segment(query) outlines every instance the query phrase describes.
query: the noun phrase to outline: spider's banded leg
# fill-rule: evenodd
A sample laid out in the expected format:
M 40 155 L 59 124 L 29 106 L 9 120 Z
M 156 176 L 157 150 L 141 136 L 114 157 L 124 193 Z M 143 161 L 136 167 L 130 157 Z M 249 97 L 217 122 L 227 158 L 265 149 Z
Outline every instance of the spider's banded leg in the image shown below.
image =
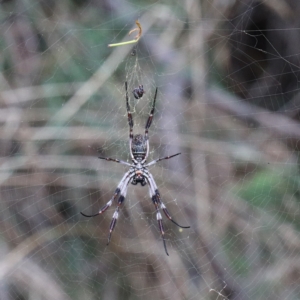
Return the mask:
M 112 204 L 112 203 L 120 193 L 122 189 L 124 186 L 124 182 L 129 176 L 129 180 L 131 179 L 132 175 L 132 171 L 127 171 L 118 185 L 112 198 L 108 201 L 106 205 L 105 205 L 100 209 L 98 213 L 90 215 L 85 214 L 82 212 L 80 212 L 83 216 L 88 217 L 94 217 L 100 214 L 101 214 L 107 210 Z
M 128 185 L 132 177 L 131 175 L 125 182 L 120 192 L 120 195 L 118 200 L 117 207 L 113 215 L 112 220 L 110 224 L 108 239 L 107 246 L 110 242 L 111 236 L 114 229 L 116 225 L 119 213 L 119 209 L 122 204 L 124 201 L 126 196 L 127 190 Z
M 173 219 L 163 202 L 162 202 L 160 194 L 156 184 L 152 175 L 150 172 L 147 172 L 147 177 L 149 177 L 148 181 L 151 183 L 149 185 L 152 199 L 152 201 L 154 197 L 159 204 L 160 204 L 161 208 L 164 212 L 167 218 L 171 221 L 176 225 L 181 228 L 190 228 L 190 226 L 184 226 L 180 225 L 175 221 Z
M 168 256 L 169 256 L 167 249 L 164 234 L 165 236 L 164 225 L 163 227 L 162 217 L 159 208 L 158 202 L 156 197 L 152 197 L 153 204 L 155 205 L 156 212 L 156 216 L 158 223 L 161 234 L 163 241 L 165 251 Z
M 84 214 L 83 212 L 79 212 L 85 217 L 93 217 L 98 216 L 98 215 L 103 213 L 104 212 L 111 206 L 113 201 L 118 195 L 120 191 L 120 190 L 121 189 L 117 188 L 112 198 L 112 199 L 109 200 L 106 205 L 105 205 L 100 209 L 98 213 L 91 215 Z
M 178 153 L 170 156 L 168 156 L 154 160 L 144 166 L 144 167 L 148 167 L 155 164 L 160 161 L 164 160 L 169 159 L 176 156 L 181 154 L 182 153 Z
M 149 142 L 148 131 L 152 123 L 153 115 L 154 115 L 156 99 L 157 95 L 157 88 L 156 88 L 153 102 L 151 110 L 147 121 L 145 127 L 145 137 L 147 144 L 147 151 L 145 157 L 142 162 L 143 163 L 145 162 L 148 157 L 149 153 Z
M 156 88 L 153 102 L 149 117 L 148 118 L 147 122 L 145 126 L 145 135 L 148 140 L 148 130 L 150 127 L 151 126 L 154 113 L 155 109 L 155 106 L 157 94 L 157 88 Z
M 126 96 L 126 105 L 128 117 L 129 131 L 129 142 L 130 154 L 133 161 L 134 159 L 134 157 L 132 151 L 132 146 L 133 132 L 133 128 L 134 124 L 131 112 L 130 111 L 129 99 L 128 92 L 128 85 L 126 80 L 125 84 Z
M 154 205 L 155 205 L 156 212 L 156 216 L 161 234 L 163 241 L 165 251 L 168 256 L 169 256 L 166 245 L 165 236 L 164 226 L 163 225 L 162 218 L 159 207 L 159 203 L 157 198 L 155 195 L 154 197 L 152 196 L 153 192 L 153 187 L 151 183 L 150 179 L 148 175 L 144 174 L 148 182 L 150 194 L 150 196 Z
M 164 204 L 161 200 L 160 194 L 158 190 L 158 189 L 155 190 L 156 196 L 157 198 L 159 203 L 167 218 L 179 227 L 182 228 L 190 228 L 190 226 L 184 226 L 180 225 L 175 221 L 174 221 L 169 212 Z
M 99 159 L 103 159 L 109 161 L 117 162 L 118 163 L 129 166 L 133 166 L 131 164 L 121 160 L 107 157 L 98 157 Z

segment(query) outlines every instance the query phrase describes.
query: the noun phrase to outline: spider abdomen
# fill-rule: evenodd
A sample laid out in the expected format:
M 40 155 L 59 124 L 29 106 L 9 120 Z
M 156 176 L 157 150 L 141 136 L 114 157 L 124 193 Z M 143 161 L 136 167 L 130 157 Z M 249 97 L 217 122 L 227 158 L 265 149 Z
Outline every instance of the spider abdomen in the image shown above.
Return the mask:
M 131 148 L 134 159 L 135 159 L 140 162 L 141 161 L 145 158 L 147 151 L 147 144 L 146 139 L 143 135 L 139 134 L 138 134 L 133 137 L 132 144 Z

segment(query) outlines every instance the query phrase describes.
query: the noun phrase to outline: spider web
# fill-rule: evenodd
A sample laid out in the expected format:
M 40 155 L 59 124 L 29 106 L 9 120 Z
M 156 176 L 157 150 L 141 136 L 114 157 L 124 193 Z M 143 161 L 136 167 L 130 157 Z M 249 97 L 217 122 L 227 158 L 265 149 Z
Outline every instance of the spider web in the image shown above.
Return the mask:
M 299 172 L 298 167 L 299 115 L 299 22 L 297 16 L 300 6 L 294 1 L 158 1 L 152 3 L 72 0 L 68 2 L 34 1 L 2 1 L 1 6 L 1 109 L 1 177 L 0 223 L 1 229 L 0 300 L 23 299 L 213 299 L 298 299 L 300 282 L 299 249 Z M 125 80 L 129 87 L 130 104 L 134 120 L 134 133 L 143 133 L 156 88 L 158 92 L 156 110 L 150 130 L 150 153 L 148 161 L 181 152 L 180 156 L 161 162 L 150 168 L 164 202 L 174 219 L 180 224 L 191 228 L 182 230 L 163 216 L 169 257 L 165 253 L 148 187 L 130 185 L 109 245 L 106 244 L 115 203 L 103 214 L 94 218 L 85 218 L 79 213 L 95 214 L 112 196 L 127 167 L 96 158 L 102 156 L 130 161 L 128 142 L 129 131 L 125 101 Z M 129 40 L 128 34 L 138 18 L 144 33 L 137 44 L 111 48 L 107 44 Z M 146 90 L 142 98 L 134 99 L 132 90 L 142 84 Z

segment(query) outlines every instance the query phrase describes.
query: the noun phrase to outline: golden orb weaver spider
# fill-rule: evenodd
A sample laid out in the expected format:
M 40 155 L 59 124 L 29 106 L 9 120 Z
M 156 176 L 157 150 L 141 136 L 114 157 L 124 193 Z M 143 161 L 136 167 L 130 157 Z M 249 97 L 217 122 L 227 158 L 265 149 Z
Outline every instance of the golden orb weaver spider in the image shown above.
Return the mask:
M 125 199 L 129 183 L 136 185 L 139 183 L 144 186 L 148 183 L 150 195 L 151 198 L 156 210 L 156 216 L 163 241 L 165 251 L 167 255 L 169 255 L 167 249 L 164 235 L 165 233 L 160 210 L 161 208 L 168 219 L 181 228 L 190 228 L 190 226 L 182 226 L 175 222 L 164 204 L 154 179 L 148 168 L 160 161 L 172 158 L 182 153 L 177 153 L 172 155 L 157 159 L 150 162 L 146 163 L 149 153 L 149 142 L 148 131 L 151 125 L 155 108 L 157 93 L 157 87 L 156 89 L 152 106 L 148 119 L 145 126 L 145 131 L 144 135 L 139 134 L 133 135 L 133 128 L 134 124 L 131 112 L 130 111 L 127 82 L 125 82 L 126 98 L 126 104 L 128 117 L 129 131 L 129 145 L 132 164 L 121 160 L 107 157 L 99 157 L 99 158 L 129 166 L 130 168 L 125 174 L 119 183 L 112 198 L 100 209 L 98 213 L 91 215 L 87 215 L 81 212 L 82 215 L 86 217 L 94 217 L 105 212 L 112 204 L 115 199 L 119 196 L 116 209 L 113 215 L 109 230 L 108 245 L 110 241 L 112 233 L 116 225 L 119 213 L 119 208 Z

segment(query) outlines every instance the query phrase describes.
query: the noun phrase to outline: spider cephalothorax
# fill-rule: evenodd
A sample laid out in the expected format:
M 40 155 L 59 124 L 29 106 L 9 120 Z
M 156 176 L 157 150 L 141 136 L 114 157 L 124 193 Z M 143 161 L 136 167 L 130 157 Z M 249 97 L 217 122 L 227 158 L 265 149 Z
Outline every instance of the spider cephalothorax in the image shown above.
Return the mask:
M 139 170 L 136 170 L 133 178 L 132 179 L 131 184 L 136 185 L 139 183 L 143 186 L 145 186 L 147 184 L 146 179 L 147 178 L 143 175 L 143 171 Z
M 129 127 L 129 146 L 132 164 L 121 160 L 105 157 L 98 157 L 101 159 L 117 162 L 130 167 L 121 180 L 112 198 L 100 209 L 98 213 L 91 215 L 87 215 L 81 212 L 82 216 L 91 217 L 96 216 L 106 211 L 112 204 L 114 200 L 118 197 L 116 210 L 115 211 L 110 226 L 108 240 L 108 245 L 117 221 L 119 213 L 119 208 L 124 201 L 126 196 L 128 186 L 130 182 L 134 185 L 140 183 L 143 187 L 148 183 L 151 198 L 156 210 L 156 216 L 163 241 L 166 254 L 169 255 L 167 251 L 165 239 L 165 233 L 160 210 L 161 208 L 168 219 L 181 228 L 189 228 L 189 226 L 182 226 L 173 220 L 162 200 L 158 189 L 153 177 L 148 168 L 153 165 L 162 160 L 169 159 L 180 154 L 180 153 L 154 160 L 150 163 L 146 163 L 146 160 L 149 154 L 149 147 L 148 130 L 151 125 L 155 108 L 155 104 L 157 93 L 157 89 L 156 89 L 152 106 L 145 128 L 145 134 L 143 135 L 139 134 L 133 135 L 133 125 L 134 125 L 129 103 L 127 83 L 125 81 L 126 97 L 126 103 Z

